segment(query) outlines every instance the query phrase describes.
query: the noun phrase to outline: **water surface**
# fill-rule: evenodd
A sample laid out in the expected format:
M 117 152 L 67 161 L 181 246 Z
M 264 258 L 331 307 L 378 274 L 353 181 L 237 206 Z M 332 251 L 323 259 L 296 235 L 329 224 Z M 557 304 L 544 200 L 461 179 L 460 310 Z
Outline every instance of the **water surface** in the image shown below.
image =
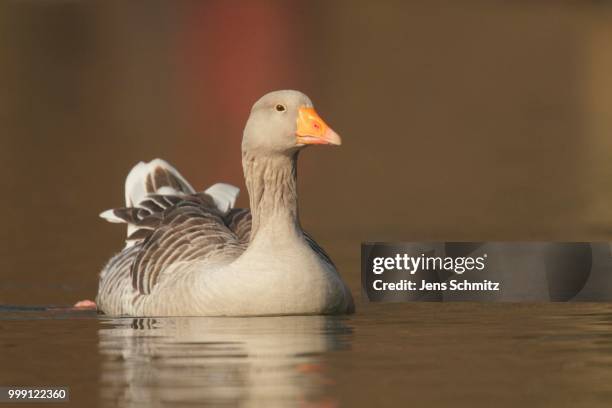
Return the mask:
M 443 405 L 464 406 L 609 406 L 612 401 L 612 306 L 607 304 L 448 304 L 417 303 L 409 304 L 359 305 L 358 313 L 348 317 L 309 316 L 249 318 L 108 318 L 88 312 L 1 307 L 0 312 L 0 385 L 65 385 L 71 388 L 72 406 L 235 406 L 395 406 L 399 404 L 421 406 Z

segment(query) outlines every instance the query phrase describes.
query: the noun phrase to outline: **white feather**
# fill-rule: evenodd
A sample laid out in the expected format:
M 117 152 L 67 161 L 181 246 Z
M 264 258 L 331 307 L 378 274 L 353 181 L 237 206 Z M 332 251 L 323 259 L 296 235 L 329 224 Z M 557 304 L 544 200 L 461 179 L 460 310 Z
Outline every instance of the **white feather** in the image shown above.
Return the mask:
M 162 186 L 164 187 L 161 187 L 156 190 L 156 194 L 165 195 L 179 195 L 184 194 L 184 192 L 178 191 L 175 189 L 171 187 L 167 186 Z
M 147 166 L 145 162 L 140 162 L 134 166 L 127 176 L 125 183 L 125 205 L 128 207 L 132 206 L 139 202 L 145 195 L 145 189 L 144 182 L 147 172 L 146 173 Z
M 145 187 L 146 178 L 149 173 L 153 172 L 156 167 L 161 167 L 165 169 L 187 186 L 189 190 L 188 193 L 194 193 L 195 191 L 190 184 L 175 168 L 165 161 L 161 159 L 154 159 L 147 163 L 143 162 L 140 162 L 134 166 L 126 178 L 125 187 L 125 194 L 126 206 L 137 206 L 140 202 L 144 200 L 147 194 Z M 169 187 L 161 187 L 158 192 L 161 194 L 174 194 L 179 193 Z
M 229 184 L 223 183 L 217 183 L 205 190 L 205 193 L 209 194 L 213 199 L 217 207 L 221 212 L 226 213 L 234 207 L 237 198 L 240 191 L 240 189 L 236 187 Z
M 99 214 L 99 216 L 109 222 L 114 223 L 125 223 L 126 221 L 122 219 L 115 216 L 114 211 L 113 209 L 109 209 Z

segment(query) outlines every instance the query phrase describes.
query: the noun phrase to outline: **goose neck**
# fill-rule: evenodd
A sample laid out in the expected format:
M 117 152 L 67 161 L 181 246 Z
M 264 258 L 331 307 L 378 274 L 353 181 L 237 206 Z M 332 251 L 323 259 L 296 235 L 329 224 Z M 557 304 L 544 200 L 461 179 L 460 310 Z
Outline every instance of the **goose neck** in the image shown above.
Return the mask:
M 285 235 L 296 235 L 301 231 L 298 213 L 297 190 L 297 151 L 291 154 L 268 156 L 259 156 L 243 152 L 243 166 L 246 184 L 249 195 L 252 220 L 251 233 L 251 242 L 265 231 L 280 239 L 285 238 Z

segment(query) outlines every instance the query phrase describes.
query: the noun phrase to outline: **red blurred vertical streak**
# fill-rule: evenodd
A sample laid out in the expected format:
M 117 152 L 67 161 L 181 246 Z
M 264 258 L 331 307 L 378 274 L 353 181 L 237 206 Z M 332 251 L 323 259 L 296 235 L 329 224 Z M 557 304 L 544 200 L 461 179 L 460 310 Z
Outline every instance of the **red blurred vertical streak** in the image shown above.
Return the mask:
M 276 89 L 301 87 L 303 74 L 298 61 L 303 51 L 301 28 L 293 24 L 298 14 L 297 3 L 287 2 L 216 1 L 191 3 L 184 17 L 184 30 L 179 38 L 180 80 L 186 99 L 182 105 L 187 107 L 186 117 L 192 135 L 201 135 L 202 140 L 185 140 L 190 146 L 178 146 L 180 151 L 189 152 L 198 146 L 206 147 L 207 174 L 201 176 L 200 182 L 212 182 L 222 180 L 238 183 L 242 181 L 242 171 L 240 165 L 240 145 L 242 130 L 252 103 L 265 93 Z

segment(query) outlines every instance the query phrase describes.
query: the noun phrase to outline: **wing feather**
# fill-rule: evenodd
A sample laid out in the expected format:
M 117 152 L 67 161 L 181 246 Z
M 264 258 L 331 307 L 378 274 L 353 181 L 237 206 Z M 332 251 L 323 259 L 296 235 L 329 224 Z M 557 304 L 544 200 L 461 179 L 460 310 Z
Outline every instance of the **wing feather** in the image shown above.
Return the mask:
M 228 227 L 238 238 L 240 242 L 244 243 L 248 243 L 250 239 L 251 225 L 251 214 L 249 209 L 232 209 L 224 218 L 225 222 Z
M 173 264 L 186 261 L 213 261 L 221 259 L 230 259 L 238 256 L 244 251 L 245 247 L 238 238 L 226 225 L 215 203 L 206 194 L 200 194 L 187 197 L 176 205 L 165 211 L 157 226 L 144 240 L 141 248 L 131 268 L 132 286 L 142 294 L 149 294 L 160 280 L 163 273 Z

